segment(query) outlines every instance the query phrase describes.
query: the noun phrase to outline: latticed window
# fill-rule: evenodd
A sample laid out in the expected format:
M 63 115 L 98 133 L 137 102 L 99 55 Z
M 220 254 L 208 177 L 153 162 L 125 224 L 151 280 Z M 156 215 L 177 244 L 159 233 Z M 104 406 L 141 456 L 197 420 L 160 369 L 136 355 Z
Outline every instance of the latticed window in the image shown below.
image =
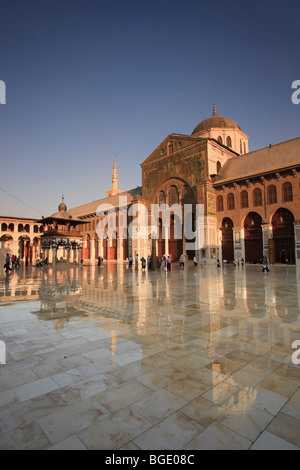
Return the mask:
M 235 208 L 235 204 L 234 195 L 233 193 L 229 193 L 227 197 L 227 209 L 230 210 L 234 210 Z
M 248 196 L 248 192 L 245 190 L 241 192 L 241 208 L 247 208 L 249 207 Z
M 262 206 L 262 193 L 260 188 L 256 188 L 253 192 L 253 204 L 255 207 L 260 206 Z
M 272 185 L 268 187 L 267 192 L 267 198 L 268 204 L 273 204 L 277 203 L 277 194 L 276 187 L 273 185 Z
M 283 202 L 289 202 L 293 201 L 293 199 L 292 184 L 289 182 L 287 182 L 282 185 L 282 198 Z
M 169 191 L 168 197 L 169 201 L 169 205 L 177 204 L 178 202 L 178 192 L 176 187 L 174 186 L 172 186 Z
M 232 142 L 230 136 L 227 136 L 226 141 L 227 148 L 228 147 L 230 147 L 231 149 L 232 145 Z
M 216 203 L 216 208 L 217 212 L 221 212 L 224 211 L 223 197 L 220 194 L 217 198 Z

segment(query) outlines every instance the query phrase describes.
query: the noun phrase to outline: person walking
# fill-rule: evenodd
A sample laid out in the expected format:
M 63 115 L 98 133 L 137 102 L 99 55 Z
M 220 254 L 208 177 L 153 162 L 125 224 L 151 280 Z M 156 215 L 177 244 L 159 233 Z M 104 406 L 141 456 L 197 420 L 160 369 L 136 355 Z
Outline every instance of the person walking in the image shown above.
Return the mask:
M 129 259 L 129 268 L 132 268 L 133 260 L 132 256 L 130 254 Z
M 140 261 L 141 261 L 142 267 L 142 271 L 145 271 L 146 269 L 146 260 L 143 256 Z
M 182 269 L 184 269 L 184 257 L 182 253 L 179 259 L 180 267 Z
M 161 270 L 164 271 L 166 267 L 166 258 L 164 255 L 161 260 Z
M 168 255 L 167 260 L 167 271 L 170 272 L 171 270 L 171 263 L 172 261 L 170 255 Z
M 262 265 L 263 265 L 262 272 L 269 272 L 269 270 L 268 261 L 266 256 L 263 256 Z

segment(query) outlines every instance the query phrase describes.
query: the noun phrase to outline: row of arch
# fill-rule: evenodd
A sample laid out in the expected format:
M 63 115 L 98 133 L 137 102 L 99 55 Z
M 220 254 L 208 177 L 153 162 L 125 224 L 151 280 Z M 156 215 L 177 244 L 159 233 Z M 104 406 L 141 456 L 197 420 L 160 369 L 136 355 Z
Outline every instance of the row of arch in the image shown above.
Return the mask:
M 275 263 L 283 263 L 287 262 L 293 264 L 295 263 L 295 253 L 294 216 L 288 209 L 280 208 L 274 214 L 271 221 L 273 238 L 269 240 L 269 254 L 270 262 Z M 244 220 L 244 225 L 245 261 L 252 263 L 259 262 L 263 256 L 263 245 L 262 218 L 257 212 L 250 212 Z M 234 248 L 234 224 L 231 218 L 225 217 L 222 222 L 221 231 L 222 229 L 222 258 L 231 261 L 235 259 Z
M 34 249 L 38 247 L 40 241 L 40 237 L 34 237 L 32 241 L 29 236 L 22 235 L 17 239 L 18 247 L 15 253 L 14 250 L 14 240 L 12 236 L 8 234 L 5 234 L 0 237 L 0 252 L 4 254 L 9 253 L 20 257 L 21 260 L 27 256 L 30 261 L 33 257 L 33 253 Z
M 293 190 L 291 182 L 285 182 L 281 187 L 282 202 L 293 202 Z M 277 203 L 278 198 L 277 195 L 277 189 L 275 185 L 268 185 L 266 192 L 266 202 L 268 205 Z M 255 188 L 252 192 L 252 205 L 255 207 L 262 206 L 263 204 L 262 190 L 259 188 Z M 247 190 L 243 190 L 240 194 L 240 204 L 241 208 L 249 208 L 249 194 Z M 235 196 L 232 192 L 227 195 L 227 210 L 235 210 Z M 222 195 L 218 195 L 216 201 L 216 211 L 220 212 L 224 211 L 224 199 Z
M 12 223 L 8 224 L 3 222 L 1 225 L 1 231 L 4 232 L 14 232 L 15 230 L 15 225 Z M 30 225 L 28 224 L 23 225 L 25 224 L 19 223 L 16 228 L 18 233 L 23 233 L 21 232 L 30 233 Z M 33 233 L 43 233 L 43 226 L 34 225 L 33 228 Z

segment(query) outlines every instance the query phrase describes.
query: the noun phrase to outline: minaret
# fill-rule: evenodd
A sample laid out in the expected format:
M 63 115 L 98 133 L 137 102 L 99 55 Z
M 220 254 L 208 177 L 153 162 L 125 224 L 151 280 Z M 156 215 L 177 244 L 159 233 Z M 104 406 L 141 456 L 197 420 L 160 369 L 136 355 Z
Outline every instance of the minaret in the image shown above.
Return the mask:
M 114 162 L 112 178 L 112 195 L 114 195 L 118 193 L 118 178 L 117 167 L 116 156 L 115 154 Z
M 218 115 L 216 113 L 216 106 L 214 103 L 213 110 L 213 116 L 214 116 Z
M 113 168 L 112 181 L 112 189 L 107 191 L 106 194 L 107 197 L 113 196 L 122 192 L 122 191 L 118 189 L 118 175 L 117 168 L 116 155 L 115 155 Z

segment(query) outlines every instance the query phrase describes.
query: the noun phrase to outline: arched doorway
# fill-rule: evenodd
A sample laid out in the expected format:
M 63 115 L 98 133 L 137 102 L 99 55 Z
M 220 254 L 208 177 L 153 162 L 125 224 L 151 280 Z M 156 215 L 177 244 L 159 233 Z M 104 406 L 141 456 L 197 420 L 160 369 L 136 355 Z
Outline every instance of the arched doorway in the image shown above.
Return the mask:
M 169 254 L 170 254 L 173 261 L 177 261 L 183 252 L 183 246 L 182 233 L 181 233 L 181 239 L 177 237 L 180 235 L 180 234 L 175 232 L 177 232 L 179 227 L 181 227 L 181 232 L 182 232 L 181 222 L 181 221 L 177 215 L 173 214 L 172 214 L 170 218 L 170 229 L 169 250 Z
M 294 217 L 292 213 L 288 210 L 283 208 L 279 208 L 275 213 L 272 219 L 273 236 L 275 247 L 275 262 L 280 263 L 290 263 L 295 264 L 295 247 L 294 224 Z
M 245 219 L 244 224 L 245 255 L 245 262 L 255 263 L 259 262 L 263 257 L 263 250 L 262 227 L 262 217 L 258 213 L 254 212 L 250 212 Z
M 30 243 L 30 238 L 26 236 L 20 236 L 18 240 L 18 248 L 20 259 L 25 259 L 29 260 L 27 261 L 32 260 L 32 247 Z
M 223 260 L 225 259 L 229 262 L 233 261 L 234 257 L 234 252 L 233 231 L 233 225 L 234 227 L 233 221 L 229 218 L 224 218 L 222 222 L 222 254 Z
M 7 253 L 11 255 L 14 254 L 13 251 L 13 239 L 10 235 L 4 234 L 6 235 L 2 235 L 0 239 L 0 252 L 1 256 L 0 258 L 0 262 L 3 265 Z
M 160 260 L 165 253 L 165 239 L 163 238 L 162 227 L 162 219 L 159 219 L 159 231 L 158 248 L 158 254 L 157 254 Z

